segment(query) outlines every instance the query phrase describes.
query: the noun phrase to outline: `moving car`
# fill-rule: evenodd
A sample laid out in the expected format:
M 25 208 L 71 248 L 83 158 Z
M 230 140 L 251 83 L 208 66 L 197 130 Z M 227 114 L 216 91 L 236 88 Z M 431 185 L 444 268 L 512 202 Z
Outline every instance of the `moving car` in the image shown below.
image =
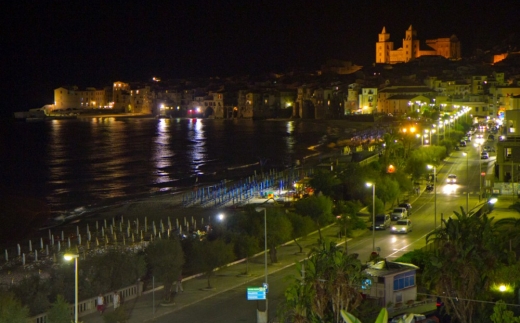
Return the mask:
M 481 153 L 481 159 L 489 159 L 489 155 L 488 152 L 484 151 L 482 152 Z
M 397 207 L 399 208 L 394 208 L 391 214 L 391 218 L 393 222 L 394 221 L 407 218 L 408 217 L 408 213 L 406 208 L 402 207 Z
M 386 214 L 380 214 L 375 216 L 375 227 L 373 223 L 373 228 L 376 230 L 384 230 L 391 225 L 390 215 Z
M 411 220 L 407 219 L 397 220 L 396 224 L 392 225 L 390 231 L 393 233 L 407 233 L 412 231 L 412 224 Z
M 447 178 L 447 183 L 449 184 L 453 184 L 457 183 L 457 176 L 454 174 L 449 174 Z

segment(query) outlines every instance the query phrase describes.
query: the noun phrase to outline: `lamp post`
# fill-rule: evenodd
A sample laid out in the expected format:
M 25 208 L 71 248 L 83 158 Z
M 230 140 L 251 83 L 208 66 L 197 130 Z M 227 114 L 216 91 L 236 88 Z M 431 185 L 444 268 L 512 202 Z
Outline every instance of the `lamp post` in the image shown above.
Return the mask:
M 372 187 L 373 198 L 372 208 L 373 208 L 372 213 L 373 220 L 372 229 L 373 251 L 375 251 L 375 183 L 366 183 L 367 187 Z
M 65 254 L 64 257 L 65 260 L 69 261 L 73 259 L 74 259 L 75 265 L 75 308 L 74 312 L 75 314 L 75 318 L 74 323 L 78 323 L 78 261 L 79 255 L 75 254 Z
M 266 212 L 266 208 L 264 207 L 256 207 L 254 211 L 259 212 L 263 210 L 264 214 L 264 252 L 265 272 L 265 283 L 267 286 L 268 282 L 268 278 L 267 261 L 267 231 Z M 268 307 L 267 292 L 265 295 L 266 306 L 265 309 L 265 313 L 266 317 L 265 322 L 267 322 L 268 314 Z
M 467 181 L 466 187 L 467 185 L 466 192 L 467 190 L 466 199 L 466 212 L 469 213 L 469 206 L 468 208 L 469 202 L 469 181 L 468 168 L 469 170 L 468 163 L 468 156 L 469 154 L 465 152 L 463 152 L 463 155 L 466 156 L 466 183 Z
M 428 169 L 433 169 L 434 173 L 433 172 L 434 176 L 434 227 L 436 230 L 436 209 L 437 211 L 436 205 L 437 187 L 437 181 L 436 166 L 428 165 L 427 166 Z

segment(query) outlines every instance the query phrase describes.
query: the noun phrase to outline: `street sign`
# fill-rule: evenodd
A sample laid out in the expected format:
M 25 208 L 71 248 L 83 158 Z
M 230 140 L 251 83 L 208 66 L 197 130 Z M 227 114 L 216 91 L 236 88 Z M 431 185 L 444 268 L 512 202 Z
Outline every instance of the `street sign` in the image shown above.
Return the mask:
M 265 291 L 266 295 L 268 292 L 268 283 L 263 283 L 263 287 Z
M 266 292 L 265 288 L 261 287 L 247 287 L 247 300 L 266 300 Z

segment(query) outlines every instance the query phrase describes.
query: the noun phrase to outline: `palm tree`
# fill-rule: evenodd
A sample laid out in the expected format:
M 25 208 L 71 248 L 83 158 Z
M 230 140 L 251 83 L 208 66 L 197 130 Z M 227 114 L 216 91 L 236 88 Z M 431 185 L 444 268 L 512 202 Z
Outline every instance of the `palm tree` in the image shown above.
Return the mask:
M 468 215 L 461 206 L 461 213 L 454 212 L 454 217 L 442 221 L 444 226 L 432 232 L 426 237 L 427 241 L 434 243 L 435 248 L 429 255 L 423 276 L 425 283 L 440 295 L 445 295 L 443 299 L 449 313 L 458 318 L 460 322 L 473 323 L 473 313 L 479 313 L 484 305 L 480 302 L 474 302 L 473 300 L 487 301 L 489 297 L 488 288 L 492 281 L 492 275 L 499 260 L 496 252 L 497 242 L 492 222 L 493 218 L 489 218 L 485 215 L 478 217 Z

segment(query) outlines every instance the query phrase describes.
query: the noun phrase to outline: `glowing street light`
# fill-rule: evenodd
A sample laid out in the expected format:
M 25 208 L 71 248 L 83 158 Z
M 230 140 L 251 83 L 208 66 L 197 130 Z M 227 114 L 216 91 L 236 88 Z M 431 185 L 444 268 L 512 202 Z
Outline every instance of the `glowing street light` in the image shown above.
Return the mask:
M 74 259 L 75 265 L 75 305 L 74 309 L 75 317 L 74 323 L 78 323 L 78 261 L 79 255 L 75 254 L 65 254 L 63 258 L 67 261 Z

